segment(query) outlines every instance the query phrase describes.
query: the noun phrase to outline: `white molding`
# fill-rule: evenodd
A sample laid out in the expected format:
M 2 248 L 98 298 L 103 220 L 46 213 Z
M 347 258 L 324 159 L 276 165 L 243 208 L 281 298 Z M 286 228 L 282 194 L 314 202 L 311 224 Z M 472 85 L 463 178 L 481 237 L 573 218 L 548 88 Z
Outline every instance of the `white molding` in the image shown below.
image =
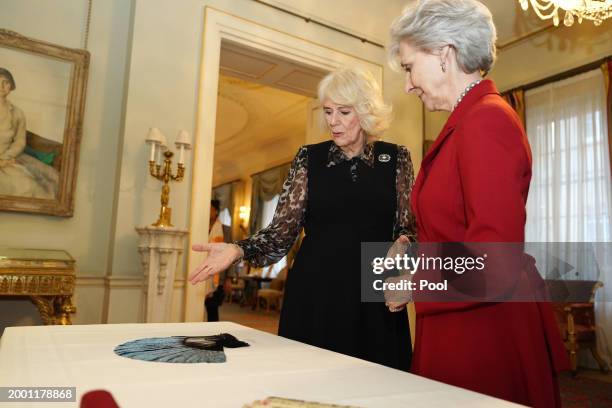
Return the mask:
M 380 53 L 380 61 L 368 60 L 361 57 L 358 49 L 343 51 L 333 49 L 327 44 L 316 43 L 310 40 L 303 38 L 206 6 L 204 13 L 204 27 L 198 88 L 198 102 L 194 140 L 193 167 L 190 206 L 189 244 L 207 242 L 208 238 L 209 208 L 202 203 L 209 203 L 212 183 L 214 149 L 221 45 L 222 41 L 230 41 L 266 54 L 272 54 L 299 64 L 309 66 L 319 70 L 330 71 L 343 66 L 360 66 L 371 71 L 378 80 L 382 89 L 383 77 L 384 51 Z M 206 288 L 204 284 L 194 285 L 189 284 L 185 286 L 184 307 L 184 321 L 203 321 L 203 305 Z M 186 263 L 189 272 L 204 260 L 204 254 L 188 251 Z
M 176 289 L 184 289 L 187 282 L 186 279 L 182 278 L 180 279 L 175 279 L 173 284 L 173 288 Z
M 138 289 L 142 288 L 143 282 L 143 277 L 113 276 L 106 276 L 105 279 L 105 286 L 109 288 L 138 288 Z
M 76 287 L 85 287 L 114 288 L 141 288 L 145 278 L 128 276 L 110 276 L 88 275 L 76 275 Z M 185 278 L 176 278 L 173 283 L 173 289 L 184 289 L 187 282 Z
M 172 299 L 174 291 L 175 279 L 180 256 L 185 248 L 185 239 L 189 231 L 175 228 L 171 229 L 148 226 L 136 229 L 139 235 L 139 243 L 138 247 L 144 278 L 142 288 L 142 293 L 144 317 L 144 321 L 148 323 L 161 323 L 170 321 L 172 314 Z
M 384 40 L 373 35 L 360 32 L 338 23 L 327 19 L 321 15 L 316 15 L 299 8 L 297 8 L 286 3 L 274 0 L 262 0 L 262 2 L 300 15 L 320 22 L 339 29 L 357 37 L 366 39 L 380 44 L 384 44 Z
M 95 275 L 80 275 L 76 274 L 76 286 L 79 287 L 87 286 L 100 287 L 104 288 L 105 284 L 105 276 Z

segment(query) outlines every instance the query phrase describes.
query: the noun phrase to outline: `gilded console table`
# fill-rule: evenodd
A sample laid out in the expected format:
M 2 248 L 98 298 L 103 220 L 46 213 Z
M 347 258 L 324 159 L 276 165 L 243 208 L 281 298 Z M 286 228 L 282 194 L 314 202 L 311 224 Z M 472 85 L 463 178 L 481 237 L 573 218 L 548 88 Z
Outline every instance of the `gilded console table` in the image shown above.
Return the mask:
M 56 250 L 18 249 L 0 248 L 0 296 L 28 296 L 39 310 L 44 325 L 58 324 L 63 325 L 71 324 L 70 314 L 75 313 L 76 309 L 72 303 L 75 284 L 75 277 L 74 260 L 66 251 Z

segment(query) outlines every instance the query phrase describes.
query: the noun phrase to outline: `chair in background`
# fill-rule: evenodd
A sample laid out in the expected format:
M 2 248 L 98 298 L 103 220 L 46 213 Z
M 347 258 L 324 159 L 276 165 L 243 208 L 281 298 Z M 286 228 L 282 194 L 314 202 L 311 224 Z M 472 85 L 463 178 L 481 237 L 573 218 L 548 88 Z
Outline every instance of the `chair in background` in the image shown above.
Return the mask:
M 226 289 L 226 299 L 227 303 L 232 303 L 232 301 L 237 299 L 239 304 L 241 302 L 244 296 L 245 284 L 245 280 L 238 277 L 228 278 L 226 281 L 227 283 L 225 287 Z
M 274 306 L 275 310 L 279 311 L 282 304 L 282 299 L 284 292 L 284 287 L 288 268 L 286 267 L 278 273 L 277 277 L 270 281 L 270 288 L 258 289 L 256 297 L 256 307 L 258 311 L 262 302 L 265 302 L 266 311 L 270 311 L 271 306 Z
M 26 130 L 26 147 L 25 152 L 31 155 L 44 163 L 53 167 L 59 172 L 61 169 L 63 144 L 43 137 Z
M 573 280 L 546 280 L 546 284 L 553 303 L 559 329 L 570 359 L 573 375 L 577 375 L 577 354 L 580 349 L 589 349 L 597 362 L 602 372 L 608 373 L 608 366 L 597 350 L 596 326 L 594 304 L 596 290 L 604 285 L 599 281 Z M 568 300 L 560 303 L 560 299 Z

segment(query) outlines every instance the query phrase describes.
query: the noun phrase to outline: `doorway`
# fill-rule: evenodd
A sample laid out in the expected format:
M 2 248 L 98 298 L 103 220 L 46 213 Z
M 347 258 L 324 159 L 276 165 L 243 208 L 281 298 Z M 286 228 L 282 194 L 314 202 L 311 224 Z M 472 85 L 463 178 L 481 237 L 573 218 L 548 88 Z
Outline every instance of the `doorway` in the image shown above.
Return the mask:
M 194 164 L 190 208 L 190 243 L 207 242 L 209 217 L 208 206 L 210 202 L 215 172 L 215 158 L 219 97 L 219 91 L 228 82 L 236 86 L 249 87 L 253 84 L 261 86 L 256 75 L 250 72 L 251 78 L 240 77 L 236 72 L 223 72 L 221 68 L 221 57 L 233 52 L 230 56 L 238 65 L 246 64 L 244 58 L 251 58 L 247 71 L 255 71 L 266 78 L 266 68 L 275 85 L 270 92 L 284 91 L 311 98 L 304 110 L 304 123 L 314 123 L 316 115 L 316 105 L 312 99 L 313 88 L 316 88 L 317 77 L 342 66 L 361 66 L 371 71 L 382 85 L 383 67 L 378 62 L 368 61 L 341 51 L 286 33 L 207 7 L 205 11 L 205 20 L 195 139 Z M 185 321 L 203 321 L 204 285 L 187 285 L 185 289 Z M 280 164 L 291 159 L 297 150 L 294 139 L 284 137 L 272 142 L 272 150 L 283 152 L 284 156 L 263 158 L 270 164 L 275 160 Z M 296 68 L 292 75 L 273 75 L 270 67 L 280 61 Z M 189 252 L 187 259 L 187 270 L 193 270 L 204 258 L 204 254 Z M 306 134 L 315 135 L 313 126 L 306 126 L 303 145 L 307 140 Z M 238 127 L 241 114 L 236 112 L 231 126 Z M 320 135 L 307 138 L 314 142 Z M 236 71 L 245 71 L 245 66 Z M 235 147 L 241 149 L 240 142 Z M 309 91 L 311 96 L 303 95 Z M 310 82 L 310 87 L 303 86 Z

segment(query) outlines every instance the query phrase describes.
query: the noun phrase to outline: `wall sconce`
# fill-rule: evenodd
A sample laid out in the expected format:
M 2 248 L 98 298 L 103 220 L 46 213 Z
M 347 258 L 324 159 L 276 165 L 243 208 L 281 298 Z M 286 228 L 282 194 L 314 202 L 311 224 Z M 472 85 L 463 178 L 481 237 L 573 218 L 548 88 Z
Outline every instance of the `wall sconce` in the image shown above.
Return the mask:
M 245 231 L 247 230 L 249 218 L 250 216 L 250 207 L 246 206 L 239 206 L 239 211 L 240 227 Z
M 171 169 L 173 153 L 168 149 L 165 136 L 156 128 L 151 128 L 147 136 L 146 141 L 150 146 L 149 170 L 151 176 L 163 182 L 161 198 L 161 206 L 159 218 L 152 226 L 161 227 L 172 227 L 171 218 L 171 208 L 168 207 L 170 190 L 169 181 L 182 181 L 185 173 L 184 158 L 184 149 L 191 149 L 191 145 L 188 133 L 184 130 L 180 131 L 176 139 L 175 144 L 179 151 L 179 158 L 177 168 L 177 173 L 173 175 Z M 164 166 L 162 171 L 162 151 L 164 156 L 163 163 Z

